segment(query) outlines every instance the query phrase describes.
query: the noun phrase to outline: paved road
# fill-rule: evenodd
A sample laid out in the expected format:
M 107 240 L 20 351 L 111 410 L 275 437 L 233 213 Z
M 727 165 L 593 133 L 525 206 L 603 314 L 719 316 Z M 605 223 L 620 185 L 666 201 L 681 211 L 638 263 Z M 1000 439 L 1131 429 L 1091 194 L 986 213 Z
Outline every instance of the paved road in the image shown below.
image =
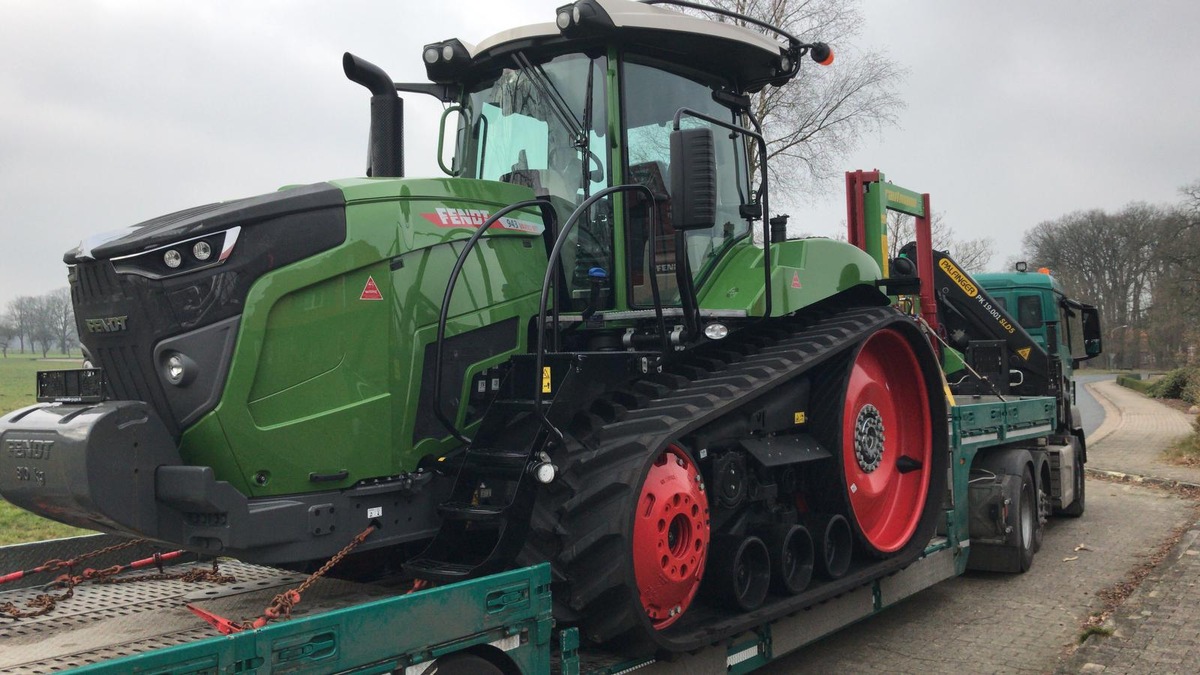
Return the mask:
M 1190 521 L 1191 509 L 1183 499 L 1148 488 L 1089 481 L 1088 508 L 1082 519 L 1054 519 L 1047 528 L 1044 543 L 1031 570 L 1021 576 L 970 572 L 919 593 L 901 604 L 779 661 L 765 672 L 826 674 L 833 673 L 1044 673 L 1052 671 L 1067 648 L 1079 638 L 1082 621 L 1100 604 L 1094 594 L 1118 581 L 1174 529 Z M 1073 551 L 1082 543 L 1091 550 Z
M 1102 606 L 1097 593 L 1122 581 L 1176 530 L 1195 521 L 1195 504 L 1162 489 L 1088 479 L 1087 511 L 1081 519 L 1052 519 L 1032 570 L 1022 575 L 969 573 L 920 592 L 902 604 L 776 662 L 766 673 L 802 673 L 885 672 L 891 673 L 1130 672 L 1200 672 L 1200 543 L 1173 554 L 1182 564 L 1161 568 L 1142 591 L 1118 611 L 1117 638 L 1096 644 L 1097 638 L 1073 655 L 1084 618 Z M 1134 456 L 1134 462 L 1150 467 L 1159 449 L 1176 433 L 1179 413 L 1107 382 L 1099 380 L 1097 406 L 1110 406 L 1099 422 L 1094 411 L 1083 414 L 1097 440 L 1088 444 L 1093 465 L 1099 456 L 1113 464 L 1123 455 Z M 1200 529 L 1184 541 L 1200 541 Z M 1087 390 L 1080 386 L 1077 399 L 1083 400 Z M 1129 410 L 1124 416 L 1112 401 Z
M 1086 438 L 1090 437 L 1101 425 L 1105 418 L 1105 412 L 1103 407 L 1097 400 L 1086 385 L 1098 382 L 1116 379 L 1114 374 L 1098 374 L 1096 375 L 1082 375 L 1077 378 L 1076 395 L 1076 404 L 1080 411 Z

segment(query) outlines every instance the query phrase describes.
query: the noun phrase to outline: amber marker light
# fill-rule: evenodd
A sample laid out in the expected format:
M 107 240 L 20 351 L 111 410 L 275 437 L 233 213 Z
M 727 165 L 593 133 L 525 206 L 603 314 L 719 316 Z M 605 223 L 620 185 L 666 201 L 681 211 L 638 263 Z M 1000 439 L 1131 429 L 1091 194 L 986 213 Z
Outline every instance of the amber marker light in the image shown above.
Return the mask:
M 820 65 L 826 66 L 831 65 L 834 61 L 834 53 L 830 46 L 824 43 L 819 42 L 811 44 L 810 53 L 810 57 Z

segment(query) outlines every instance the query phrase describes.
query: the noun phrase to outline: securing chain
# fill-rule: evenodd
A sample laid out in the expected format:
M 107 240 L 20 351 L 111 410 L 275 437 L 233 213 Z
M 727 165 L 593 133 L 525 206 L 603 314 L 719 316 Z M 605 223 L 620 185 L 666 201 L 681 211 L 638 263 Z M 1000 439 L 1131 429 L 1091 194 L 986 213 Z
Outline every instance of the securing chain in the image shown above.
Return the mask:
M 261 616 L 251 621 L 233 621 L 189 604 L 188 609 L 217 629 L 221 633 L 226 635 L 244 630 L 261 628 L 271 621 L 281 618 L 289 619 L 292 611 L 301 601 L 302 595 L 333 567 L 365 540 L 377 528 L 372 525 L 357 535 L 344 547 L 297 587 L 276 595 L 272 601 L 264 610 Z
M 55 609 L 58 603 L 73 597 L 75 587 L 86 582 L 99 583 L 127 583 L 156 580 L 178 580 L 188 583 L 204 581 L 215 583 L 231 583 L 236 581 L 235 576 L 220 574 L 217 560 L 213 559 L 211 569 L 193 568 L 184 572 L 169 573 L 164 570 L 163 562 L 182 556 L 184 551 L 180 550 L 167 553 L 155 552 L 152 557 L 102 569 L 87 568 L 79 575 L 74 574 L 74 569 L 86 560 L 117 552 L 145 543 L 145 539 L 136 539 L 85 553 L 70 559 L 52 559 L 37 567 L 0 576 L 0 583 L 14 581 L 33 574 L 67 570 L 46 586 L 52 589 L 66 589 L 58 595 L 47 593 L 39 594 L 25 603 L 26 609 L 21 609 L 12 601 L 0 604 L 0 615 L 15 619 L 30 618 L 44 615 Z M 156 566 L 159 572 L 131 577 L 116 577 L 126 570 L 140 569 L 151 565 Z

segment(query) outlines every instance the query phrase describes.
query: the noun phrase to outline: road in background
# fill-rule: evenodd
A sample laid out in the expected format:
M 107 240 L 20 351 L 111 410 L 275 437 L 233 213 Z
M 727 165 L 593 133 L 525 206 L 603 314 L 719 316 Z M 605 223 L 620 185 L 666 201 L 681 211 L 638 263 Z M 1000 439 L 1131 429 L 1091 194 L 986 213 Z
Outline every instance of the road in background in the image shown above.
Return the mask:
M 1076 376 L 1076 404 L 1079 408 L 1086 437 L 1091 436 L 1099 427 L 1103 423 L 1105 415 L 1103 408 L 1095 399 L 1085 385 L 1091 383 L 1114 379 L 1114 374 L 1081 374 Z

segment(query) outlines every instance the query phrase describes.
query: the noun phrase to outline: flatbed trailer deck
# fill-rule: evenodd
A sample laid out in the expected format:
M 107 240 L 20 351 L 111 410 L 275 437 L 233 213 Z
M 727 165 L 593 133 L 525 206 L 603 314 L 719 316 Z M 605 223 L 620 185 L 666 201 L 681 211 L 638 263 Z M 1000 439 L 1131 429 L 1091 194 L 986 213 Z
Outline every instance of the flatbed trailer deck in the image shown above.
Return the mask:
M 290 619 L 223 636 L 187 609 L 188 603 L 236 621 L 259 616 L 275 595 L 300 584 L 304 575 L 222 559 L 221 569 L 238 580 L 228 584 L 188 584 L 175 580 L 79 585 L 71 598 L 43 617 L 5 622 L 0 628 L 0 672 L 45 673 L 75 670 L 92 673 L 339 672 L 425 672 L 425 667 L 448 655 L 468 653 L 511 665 L 517 672 L 614 673 L 635 670 L 648 673 L 748 672 L 966 570 L 970 551 L 969 472 L 978 453 L 1017 446 L 1037 447 L 1055 426 L 1054 398 L 959 396 L 950 408 L 951 478 L 944 503 L 945 523 L 918 561 L 901 570 L 707 648 L 669 660 L 629 660 L 585 646 L 574 629 L 553 631 L 549 565 L 543 564 L 411 593 L 401 586 L 321 579 L 308 590 Z M 32 567 L 49 558 L 67 558 L 120 540 L 101 535 L 3 548 L 3 571 Z M 40 591 L 30 586 L 0 592 L 0 601 L 20 606 Z M 132 559 L 138 552 L 122 551 L 118 561 L 88 561 L 96 567 Z M 172 572 L 207 563 L 193 561 L 172 568 Z

